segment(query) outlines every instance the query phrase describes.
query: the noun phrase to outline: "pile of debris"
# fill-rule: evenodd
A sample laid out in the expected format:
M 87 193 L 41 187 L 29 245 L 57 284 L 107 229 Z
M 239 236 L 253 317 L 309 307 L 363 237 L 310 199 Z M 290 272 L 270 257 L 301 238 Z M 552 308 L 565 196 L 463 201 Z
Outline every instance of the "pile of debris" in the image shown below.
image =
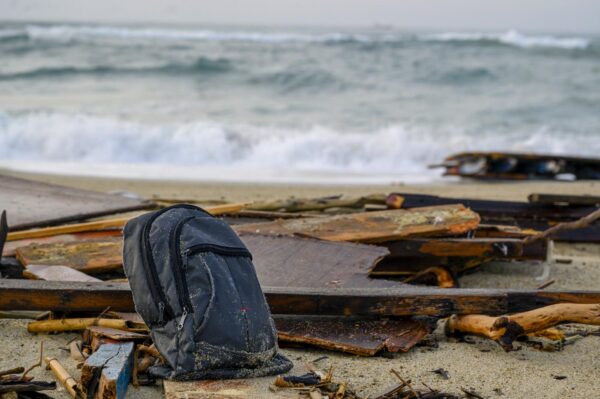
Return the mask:
M 476 334 L 495 340 L 506 350 L 513 350 L 513 341 L 528 334 L 542 332 L 564 340 L 564 336 L 549 327 L 568 322 L 600 325 L 600 291 L 569 291 L 458 289 L 460 275 L 492 260 L 546 260 L 549 239 L 600 242 L 599 203 L 583 197 L 553 198 L 535 193 L 527 203 L 459 199 L 396 193 L 357 198 L 335 197 L 203 206 L 207 211 L 229 222 L 253 255 L 253 262 L 276 324 L 280 345 L 309 346 L 364 356 L 408 351 L 430 333 L 439 319 L 446 319 L 446 333 L 453 335 Z M 142 211 L 178 201 L 159 199 L 151 202 L 60 187 L 0 176 L 0 203 L 7 209 L 0 222 L 0 311 L 45 310 L 45 319 L 33 321 L 27 326 L 30 333 L 81 332 L 81 339 L 70 342 L 71 357 L 82 366 L 80 378 L 70 377 L 56 358 L 43 360 L 72 397 L 103 398 L 122 398 L 131 380 L 135 386 L 156 383 L 147 373 L 148 368 L 163 361 L 140 317 L 135 313 L 131 293 L 122 269 L 122 229 L 127 221 Z M 305 376 L 280 376 L 262 397 L 310 397 L 359 398 L 345 382 L 334 382 L 332 372 L 320 372 L 312 365 Z M 376 397 L 381 398 L 455 398 L 429 388 L 418 390 L 396 373 L 400 384 Z M 21 369 L 0 373 L 0 392 L 22 392 L 21 386 L 37 386 Z M 252 390 L 252 384 L 221 381 L 223 389 Z M 174 394 L 193 388 L 165 380 L 165 390 Z M 200 393 L 204 385 L 195 384 L 193 389 Z M 214 393 L 216 382 L 206 382 Z

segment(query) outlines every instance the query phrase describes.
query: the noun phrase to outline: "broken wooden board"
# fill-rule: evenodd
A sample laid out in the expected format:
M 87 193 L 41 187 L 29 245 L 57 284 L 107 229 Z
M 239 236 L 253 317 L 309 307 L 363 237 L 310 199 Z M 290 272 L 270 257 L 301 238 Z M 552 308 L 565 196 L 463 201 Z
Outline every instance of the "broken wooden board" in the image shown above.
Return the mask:
M 400 352 L 406 352 L 423 339 L 426 335 L 430 333 L 430 329 L 423 323 L 409 319 L 371 319 L 316 317 L 305 316 L 301 318 L 293 316 L 288 317 L 276 316 L 274 318 L 280 344 L 299 344 L 319 347 L 325 349 L 344 352 L 364 356 L 372 356 L 383 350 L 393 353 Z
M 24 247 L 18 248 L 16 251 L 17 259 L 25 266 L 32 264 L 55 265 L 64 265 L 88 274 L 100 273 L 108 271 L 119 270 L 122 268 L 122 239 L 119 237 L 107 239 L 90 241 L 35 245 L 34 244 Z
M 96 351 L 102 345 L 110 343 L 129 342 L 142 343 L 149 339 L 148 335 L 130 331 L 121 330 L 109 327 L 97 326 L 90 326 L 83 332 L 83 342 L 90 347 L 92 351 Z
M 9 226 L 11 231 L 20 230 L 28 228 L 46 226 L 122 212 L 149 208 L 153 206 L 150 202 L 126 198 L 119 196 L 55 185 L 7 176 L 0 175 L 0 205 L 7 210 Z
M 600 159 L 564 156 L 547 154 L 523 153 L 475 152 L 468 152 L 453 155 L 445 159 L 441 165 L 432 165 L 432 167 L 446 167 L 445 175 L 452 175 L 483 179 L 500 179 L 515 180 L 538 179 L 557 179 L 562 175 L 569 175 L 576 179 L 600 179 Z
M 121 237 L 122 233 L 121 228 L 117 230 L 107 230 L 92 232 L 87 232 L 68 234 L 62 234 L 53 236 L 18 240 L 6 242 L 2 256 L 16 256 L 16 248 L 24 247 L 33 244 L 41 245 L 44 244 L 64 243 L 86 241 L 90 241 L 108 238 L 111 237 Z
M 52 266 L 44 265 L 28 265 L 23 272 L 23 277 L 30 279 L 35 279 L 51 281 L 68 281 L 91 282 L 100 282 L 101 280 L 66 266 L 56 265 Z
M 475 238 L 446 238 L 424 239 L 417 238 L 390 242 L 382 244 L 390 250 L 390 257 L 414 257 L 423 256 L 446 257 L 483 257 L 497 259 L 538 260 L 545 260 L 547 256 L 547 243 L 541 239 L 533 244 L 524 244 L 522 239 L 513 239 Z
M 386 248 L 361 244 L 325 241 L 306 238 L 282 236 L 266 236 L 255 234 L 243 233 L 239 236 L 253 255 L 253 260 L 259 281 L 264 286 L 326 288 L 341 287 L 351 288 L 392 287 L 400 285 L 397 281 L 370 279 L 367 274 L 376 264 L 389 253 Z
M 533 193 L 528 196 L 528 200 L 530 203 L 546 205 L 561 206 L 589 206 L 600 207 L 600 196 L 584 195 L 549 194 L 537 193 Z
M 485 289 L 444 289 L 401 285 L 397 287 L 360 289 L 344 288 L 313 289 L 286 287 L 262 287 L 272 313 L 277 314 L 349 316 L 405 316 L 424 315 L 442 317 L 454 314 L 482 314 L 495 315 L 525 311 L 552 304 L 565 302 L 580 303 L 600 303 L 600 291 L 507 290 Z M 35 310 L 101 312 L 108 307 L 115 311 L 135 312 L 129 284 L 119 283 L 96 283 L 62 282 L 34 280 L 0 279 L 0 310 Z
M 268 235 L 295 235 L 311 237 L 330 241 L 375 242 L 382 242 L 417 236 L 456 235 L 463 234 L 476 228 L 479 223 L 479 216 L 475 213 L 461 205 L 451 205 L 449 206 L 429 207 L 416 209 L 367 212 L 316 218 L 281 220 L 269 223 L 250 224 L 235 226 L 236 232 L 258 233 Z
M 431 195 L 400 193 L 393 193 L 388 196 L 388 207 L 394 209 L 410 209 L 429 206 L 456 204 L 462 204 L 476 212 L 481 216 L 482 224 L 489 225 L 513 225 L 525 230 L 526 234 L 534 230 L 538 232 L 546 230 L 559 222 L 565 222 L 577 220 L 597 210 L 596 206 L 559 206 L 521 202 L 439 197 Z M 600 242 L 600 222 L 580 229 L 565 231 L 559 233 L 552 238 L 556 241 L 583 242 Z M 477 230 L 474 234 L 477 236 Z
M 286 390 L 281 390 L 274 392 L 269 389 L 270 384 L 274 381 L 274 376 L 268 377 L 231 380 L 213 380 L 191 381 L 187 382 L 163 380 L 163 384 L 166 399 L 299 399 L 299 394 L 295 391 L 290 389 Z
M 123 343 L 102 345 L 84 363 L 81 373 L 81 384 L 84 395 L 88 398 L 101 399 L 124 399 L 132 374 L 134 345 L 133 341 Z
M 498 221 L 503 220 L 510 221 L 516 219 L 526 219 L 541 220 L 564 221 L 574 220 L 583 217 L 597 209 L 595 206 L 581 207 L 568 207 L 513 201 L 488 200 L 480 199 L 443 197 L 432 195 L 405 193 L 393 193 L 388 196 L 387 204 L 390 209 L 411 209 L 415 208 L 461 204 L 471 209 L 479 214 L 483 220 L 493 220 Z

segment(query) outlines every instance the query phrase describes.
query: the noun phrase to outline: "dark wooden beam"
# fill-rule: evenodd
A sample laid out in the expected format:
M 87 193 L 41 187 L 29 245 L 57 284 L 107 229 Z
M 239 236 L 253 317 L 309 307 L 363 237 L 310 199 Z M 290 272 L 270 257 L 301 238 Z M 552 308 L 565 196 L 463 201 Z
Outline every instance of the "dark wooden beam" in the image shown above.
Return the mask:
M 600 291 L 556 291 L 469 289 L 442 289 L 401 285 L 397 288 L 357 289 L 344 288 L 334 289 L 317 289 L 262 287 L 273 314 L 342 315 L 401 316 L 415 315 L 446 316 L 453 314 L 488 314 L 492 315 L 524 311 L 560 302 L 587 303 L 600 303 Z M 114 311 L 133 311 L 134 307 L 128 283 L 90 283 L 0 279 L 0 310 L 39 310 L 100 312 L 109 307 Z

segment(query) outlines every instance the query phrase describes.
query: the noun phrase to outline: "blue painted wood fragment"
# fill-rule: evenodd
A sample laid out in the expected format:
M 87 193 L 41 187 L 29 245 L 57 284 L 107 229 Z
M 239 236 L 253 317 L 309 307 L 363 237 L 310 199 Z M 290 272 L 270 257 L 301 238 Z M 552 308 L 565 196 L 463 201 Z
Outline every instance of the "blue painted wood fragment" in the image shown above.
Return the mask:
M 87 399 L 124 399 L 132 375 L 134 346 L 134 342 L 124 342 L 126 343 L 107 344 L 101 345 L 86 361 L 82 369 L 81 378 L 82 388 Z

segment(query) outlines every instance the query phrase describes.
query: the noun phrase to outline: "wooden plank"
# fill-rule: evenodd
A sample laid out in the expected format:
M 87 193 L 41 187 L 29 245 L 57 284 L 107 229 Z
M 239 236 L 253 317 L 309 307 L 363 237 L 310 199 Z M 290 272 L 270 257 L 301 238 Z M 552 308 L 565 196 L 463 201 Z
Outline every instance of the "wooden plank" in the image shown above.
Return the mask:
M 280 344 L 299 344 L 319 347 L 325 349 L 344 352 L 364 356 L 372 356 L 383 350 L 393 353 L 401 351 L 406 352 L 424 338 L 431 330 L 423 323 L 409 319 L 372 320 L 343 317 L 310 317 L 305 316 L 301 318 L 293 316 L 287 317 L 277 316 L 275 322 Z
M 9 241 L 47 237 L 64 234 L 95 231 L 102 230 L 119 230 L 123 228 L 127 222 L 135 216 L 124 217 L 97 221 L 42 228 L 28 230 L 9 233 L 7 239 Z M 216 205 L 202 209 L 215 216 L 234 213 L 244 208 L 249 203 L 237 203 L 233 204 Z
M 52 281 L 67 281 L 90 282 L 100 282 L 101 280 L 88 275 L 72 268 L 65 266 L 58 265 L 54 266 L 42 265 L 28 265 L 23 273 L 24 278 Z
M 466 198 L 457 198 L 443 197 L 432 195 L 405 193 L 393 193 L 388 196 L 387 204 L 390 209 L 409 209 L 425 207 L 461 204 L 469 208 L 480 215 L 484 221 L 491 220 L 495 221 L 520 219 L 549 220 L 557 221 L 578 219 L 596 210 L 596 207 L 564 207 L 549 205 L 543 205 L 524 202 L 510 201 L 487 200 Z
M 32 264 L 55 265 L 64 265 L 85 273 L 91 274 L 109 271 L 118 270 L 122 268 L 122 238 L 112 238 L 103 240 L 93 241 L 72 242 L 61 244 L 55 244 L 31 245 L 17 249 L 16 254 L 19 261 L 26 266 Z
M 282 220 L 269 223 L 250 224 L 235 226 L 237 232 L 252 232 L 271 235 L 299 235 L 333 241 L 376 242 L 390 241 L 414 236 L 453 235 L 463 234 L 476 228 L 479 222 L 479 216 L 475 213 L 461 205 L 452 205 L 448 206 L 432 207 L 416 209 L 366 212 L 317 218 Z
M 528 196 L 528 202 L 535 204 L 549 205 L 568 206 L 589 206 L 600 207 L 600 196 L 584 195 L 549 194 L 539 193 L 533 193 Z
M 88 398 L 101 399 L 124 399 L 132 374 L 134 345 L 133 341 L 123 343 L 102 345 L 84 363 L 81 373 L 81 384 L 84 395 Z
M 389 242 L 382 244 L 389 249 L 391 257 L 416 257 L 423 256 L 446 257 L 484 257 L 496 259 L 513 259 L 522 260 L 526 259 L 545 260 L 547 253 L 547 243 L 542 240 L 537 241 L 534 245 L 525 245 L 521 239 L 514 239 L 474 238 L 449 238 L 421 239 L 418 238 Z
M 89 241 L 103 239 L 113 237 L 122 237 L 122 232 L 121 228 L 116 230 L 108 230 L 63 234 L 52 236 L 17 240 L 6 242 L 2 256 L 16 256 L 16 249 L 18 248 L 27 246 L 31 244 L 41 244 L 64 243 L 80 241 Z
M 0 216 L 0 257 L 4 256 L 8 256 L 6 255 L 2 255 L 4 254 L 4 250 L 5 244 L 7 240 L 8 229 L 6 212 L 7 211 L 3 210 Z
M 122 212 L 149 208 L 154 205 L 149 202 L 131 199 L 120 196 L 50 184 L 7 176 L 0 175 L 0 203 L 7 211 L 10 230 L 20 230 L 28 228 L 46 226 Z
M 320 288 L 345 287 L 351 288 L 386 287 L 399 286 L 397 281 L 369 279 L 368 273 L 379 260 L 389 254 L 386 248 L 369 245 L 326 241 L 296 237 L 278 236 L 266 236 L 248 233 L 242 233 L 240 237 L 253 255 L 253 261 L 261 286 L 280 286 Z
M 345 288 L 313 289 L 284 287 L 262 287 L 273 314 L 279 314 L 385 316 L 401 316 L 424 315 L 444 317 L 453 314 L 472 314 L 477 313 L 493 315 L 525 311 L 552 304 L 564 302 L 581 303 L 600 303 L 600 291 L 558 291 L 471 289 L 443 289 L 402 285 L 395 288 L 379 288 L 359 289 Z M 0 310 L 39 310 L 100 312 L 109 307 L 115 311 L 133 312 L 134 307 L 129 286 L 123 283 L 90 283 L 0 279 Z
M 166 399 L 299 399 L 299 395 L 297 391 L 289 389 L 280 390 L 274 392 L 269 389 L 270 384 L 274 381 L 274 377 L 269 377 L 229 380 L 213 380 L 191 381 L 187 382 L 163 380 L 163 386 Z

